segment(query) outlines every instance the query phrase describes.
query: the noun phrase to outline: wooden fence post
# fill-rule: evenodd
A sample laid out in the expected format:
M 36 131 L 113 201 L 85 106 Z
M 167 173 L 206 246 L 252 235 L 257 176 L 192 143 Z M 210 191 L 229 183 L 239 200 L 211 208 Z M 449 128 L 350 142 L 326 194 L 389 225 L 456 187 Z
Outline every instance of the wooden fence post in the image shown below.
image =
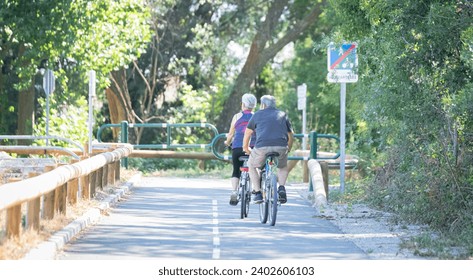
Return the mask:
M 27 210 L 26 223 L 26 227 L 29 229 L 33 229 L 37 231 L 39 231 L 40 227 L 40 215 L 41 197 L 37 197 L 37 198 L 31 200 L 27 202 Z M 39 175 L 39 173 L 34 172 L 30 172 L 28 176 L 29 178 L 34 177 Z
M 91 198 L 90 193 L 90 177 L 89 175 L 85 175 L 80 178 L 81 191 L 82 197 L 83 199 L 88 200 Z
M 71 205 L 75 205 L 77 203 L 78 199 L 78 193 L 79 179 L 74 179 L 68 182 L 67 183 L 67 200 Z
M 66 183 L 67 185 L 67 203 L 68 201 L 71 205 L 75 205 L 77 203 L 79 187 L 79 180 L 78 178 L 70 180 Z M 74 159 L 72 162 L 72 163 L 76 163 L 79 161 Z
M 46 219 L 53 219 L 55 215 L 55 190 L 52 191 L 44 195 L 43 200 L 43 218 Z M 45 166 L 45 172 L 48 172 L 56 168 L 54 167 L 56 166 L 48 165 L 50 166 Z
M 92 171 L 94 172 L 90 173 L 89 180 L 90 188 L 90 192 L 89 197 L 91 198 L 95 197 L 97 176 L 97 171 Z
M 115 173 L 114 162 L 107 164 L 108 172 L 108 183 L 113 186 L 115 185 Z
M 108 186 L 109 182 L 108 181 L 108 164 L 107 164 L 102 167 L 102 189 Z
M 64 214 L 66 214 L 66 210 L 67 192 L 67 183 L 56 188 L 55 193 L 54 191 L 55 197 L 55 201 L 54 199 L 55 204 L 54 208 L 56 212 Z
M 96 173 L 96 177 L 95 186 L 102 190 L 103 190 L 103 183 L 102 181 L 103 177 L 102 179 L 103 173 L 103 167 L 102 167 L 98 169 L 97 169 L 95 173 Z
M 18 204 L 7 209 L 6 214 L 7 212 L 6 221 L 6 226 L 7 236 L 8 238 L 13 237 L 17 237 L 20 235 L 21 225 L 21 204 Z M 21 181 L 21 178 L 9 178 L 8 182 L 12 182 Z
M 115 162 L 115 181 L 118 182 L 120 181 L 120 175 L 121 177 L 120 173 L 121 169 L 119 168 L 121 168 L 121 164 L 120 160 L 119 160 Z
M 91 198 L 90 193 L 90 182 L 89 175 L 85 175 L 85 176 L 80 177 L 79 183 L 80 185 L 81 194 L 83 199 L 88 200 Z M 80 156 L 81 160 L 84 160 L 88 158 L 87 156 Z

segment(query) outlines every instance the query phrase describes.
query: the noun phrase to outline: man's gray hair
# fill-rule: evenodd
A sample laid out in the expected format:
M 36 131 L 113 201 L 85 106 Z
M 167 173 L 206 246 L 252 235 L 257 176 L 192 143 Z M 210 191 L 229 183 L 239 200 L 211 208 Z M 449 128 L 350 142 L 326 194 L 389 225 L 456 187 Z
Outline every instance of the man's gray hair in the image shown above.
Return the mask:
M 275 108 L 276 106 L 276 100 L 274 96 L 268 95 L 263 95 L 260 100 L 261 104 L 265 104 L 263 105 L 267 108 Z

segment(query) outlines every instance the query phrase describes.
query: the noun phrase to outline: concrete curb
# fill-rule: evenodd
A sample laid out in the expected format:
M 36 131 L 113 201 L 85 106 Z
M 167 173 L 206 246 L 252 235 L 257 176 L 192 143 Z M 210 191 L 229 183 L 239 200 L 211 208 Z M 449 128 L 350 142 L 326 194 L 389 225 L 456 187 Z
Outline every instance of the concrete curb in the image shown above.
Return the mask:
M 118 188 L 115 193 L 109 196 L 102 201 L 97 208 L 91 209 L 79 218 L 69 224 L 61 230 L 57 232 L 47 240 L 28 252 L 21 260 L 53 260 L 56 258 L 57 252 L 61 250 L 73 237 L 89 226 L 98 222 L 102 217 L 101 212 L 110 208 L 117 204 L 121 197 L 122 197 L 133 188 L 136 183 L 141 180 L 141 173 L 138 173 Z

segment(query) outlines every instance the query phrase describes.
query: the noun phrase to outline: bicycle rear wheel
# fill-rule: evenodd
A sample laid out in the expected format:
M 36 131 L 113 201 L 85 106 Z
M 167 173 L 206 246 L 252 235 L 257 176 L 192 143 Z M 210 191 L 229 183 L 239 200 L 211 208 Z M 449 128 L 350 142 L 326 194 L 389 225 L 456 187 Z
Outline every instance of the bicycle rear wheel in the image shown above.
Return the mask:
M 249 174 L 247 174 L 246 187 L 245 198 L 244 196 L 245 204 L 245 217 L 248 217 L 249 210 L 251 199 L 251 187 L 250 183 Z
M 267 222 L 268 218 L 268 201 L 267 197 L 268 193 L 266 191 L 266 174 L 264 173 L 262 173 L 261 180 L 261 189 L 263 197 L 263 202 L 259 204 L 260 223 L 264 224 Z
M 268 197 L 269 225 L 274 226 L 276 222 L 277 213 L 278 207 L 278 202 L 277 181 L 277 177 L 275 174 L 271 174 L 271 177 L 269 181 L 270 185 L 268 189 Z
M 247 177 L 248 177 L 248 174 L 246 173 L 242 173 L 241 175 L 240 188 L 241 194 L 240 192 L 241 208 L 240 218 L 243 219 L 247 216 L 249 208 L 249 204 L 247 200 L 248 192 L 248 190 L 247 185 L 249 181 Z

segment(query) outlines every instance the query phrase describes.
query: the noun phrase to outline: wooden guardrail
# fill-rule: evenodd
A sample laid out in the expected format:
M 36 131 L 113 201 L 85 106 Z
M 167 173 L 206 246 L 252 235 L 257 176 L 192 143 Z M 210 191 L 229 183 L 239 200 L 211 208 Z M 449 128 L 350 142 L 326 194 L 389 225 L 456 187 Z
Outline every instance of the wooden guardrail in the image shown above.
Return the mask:
M 128 156 L 133 152 L 133 147 L 129 144 L 113 144 L 112 151 L 104 152 L 78 162 L 57 167 L 50 167 L 50 171 L 24 180 L 8 183 L 0 186 L 0 212 L 6 209 L 6 229 L 7 237 L 20 236 L 22 225 L 22 216 L 21 207 L 23 203 L 27 203 L 26 227 L 39 230 L 40 219 L 53 219 L 56 213 L 66 213 L 67 202 L 76 204 L 79 192 L 84 200 L 94 197 L 96 188 L 102 188 L 107 185 L 112 185 L 120 179 L 120 159 Z M 40 209 L 41 199 L 42 197 L 42 212 Z

